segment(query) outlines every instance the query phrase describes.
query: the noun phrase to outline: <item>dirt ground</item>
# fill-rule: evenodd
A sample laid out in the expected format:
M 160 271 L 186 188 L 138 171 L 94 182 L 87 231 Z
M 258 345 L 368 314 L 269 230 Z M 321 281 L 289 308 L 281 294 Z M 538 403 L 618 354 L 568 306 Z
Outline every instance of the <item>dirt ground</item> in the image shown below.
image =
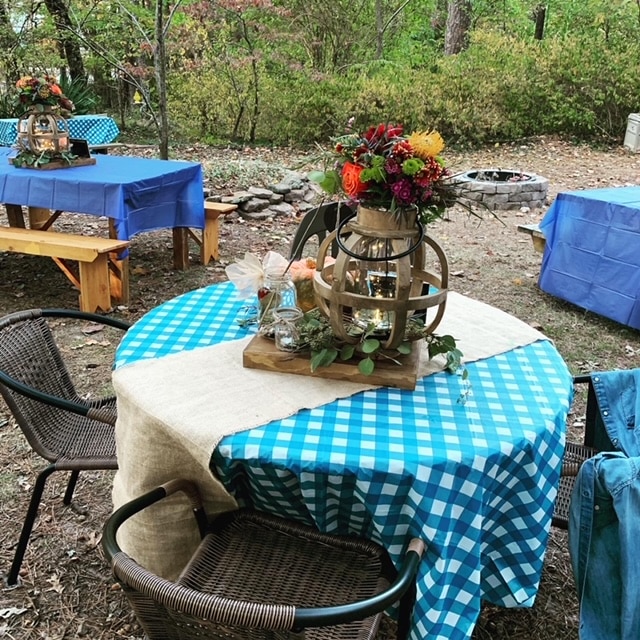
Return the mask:
M 450 288 L 501 308 L 546 333 L 553 340 L 573 373 L 602 369 L 640 366 L 640 333 L 542 293 L 536 285 L 542 256 L 534 250 L 530 237 L 517 231 L 518 224 L 539 222 L 559 191 L 640 184 L 640 156 L 620 148 L 596 149 L 562 140 L 540 138 L 468 152 L 444 152 L 453 171 L 494 168 L 533 172 L 550 180 L 546 206 L 540 209 L 500 212 L 498 221 L 485 213 L 482 222 L 455 208 L 429 231 L 445 246 L 453 276 Z M 108 640 L 143 637 L 120 591 L 114 587 L 99 546 L 101 528 L 110 511 L 110 472 L 81 473 L 72 508 L 62 506 L 65 476 L 50 478 L 23 566 L 21 588 L 0 591 L 0 638 L 56 640 L 87 637 Z M 177 272 L 172 269 L 171 232 L 163 231 L 139 235 L 132 240 L 130 261 L 131 297 L 129 304 L 115 309 L 113 315 L 132 322 L 165 300 L 189 290 L 225 279 L 224 267 L 249 251 L 259 255 L 270 249 L 286 254 L 299 218 L 281 218 L 260 222 L 246 222 L 236 214 L 227 216 L 221 226 L 220 261 L 206 266 L 199 265 L 194 244 L 189 271 Z M 578 619 L 565 532 L 552 531 L 539 594 L 533 609 L 509 610 L 485 606 L 475 631 L 474 640 L 577 640 Z M 4 404 L 0 400 L 0 574 L 8 571 L 34 479 L 43 462 L 33 455 Z M 33 307 L 77 307 L 77 293 L 50 259 L 0 252 L 0 314 Z M 209 169 L 209 189 L 222 195 L 234 189 L 257 186 L 255 173 L 244 171 L 243 166 L 296 167 L 304 155 L 287 149 L 218 149 L 194 146 L 175 149 L 176 158 L 202 161 Z M 85 326 L 59 323 L 81 389 L 100 393 L 108 389 L 113 352 L 120 336 L 109 332 L 90 333 Z M 65 213 L 55 225 L 60 230 L 106 235 L 107 220 Z M 583 407 L 579 400 L 569 419 L 569 437 L 578 441 L 582 437 Z M 125 147 L 119 152 L 140 155 L 153 155 L 152 149 Z M 216 169 L 232 162 L 236 168 L 231 173 Z M 388 637 L 393 625 L 387 625 L 382 637 Z M 7 223 L 2 209 L 0 224 Z

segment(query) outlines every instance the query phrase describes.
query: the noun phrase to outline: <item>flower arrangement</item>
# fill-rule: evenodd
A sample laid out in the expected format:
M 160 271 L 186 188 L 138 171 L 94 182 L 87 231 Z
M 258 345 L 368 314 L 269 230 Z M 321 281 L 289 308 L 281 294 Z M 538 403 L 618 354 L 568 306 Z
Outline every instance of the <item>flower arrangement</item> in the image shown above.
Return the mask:
M 76 106 L 64 94 L 54 78 L 47 75 L 41 76 L 24 76 L 16 82 L 17 93 L 14 99 L 14 107 L 22 111 L 18 124 L 17 155 L 10 160 L 14 166 L 29 168 L 72 166 L 77 163 L 77 156 L 69 150 L 68 130 L 64 116 L 69 116 Z
M 64 115 L 68 115 L 74 111 L 75 107 L 72 101 L 64 95 L 55 78 L 47 75 L 42 76 L 25 76 L 19 79 L 16 83 L 16 87 L 18 91 L 14 101 L 15 108 L 24 108 L 25 111 L 34 107 L 42 112 L 45 107 L 51 107 L 58 108 Z
M 417 209 L 420 221 L 426 224 L 442 216 L 446 208 L 456 203 L 456 191 L 454 185 L 446 180 L 450 174 L 440 155 L 446 145 L 437 131 L 417 131 L 405 136 L 402 125 L 378 124 L 361 133 L 348 133 L 334 139 L 334 146 L 330 156 L 335 165 L 324 171 L 311 171 L 308 177 L 319 184 L 326 193 L 343 195 L 356 203 L 375 208 L 382 208 L 394 213 L 399 210 L 413 207 Z

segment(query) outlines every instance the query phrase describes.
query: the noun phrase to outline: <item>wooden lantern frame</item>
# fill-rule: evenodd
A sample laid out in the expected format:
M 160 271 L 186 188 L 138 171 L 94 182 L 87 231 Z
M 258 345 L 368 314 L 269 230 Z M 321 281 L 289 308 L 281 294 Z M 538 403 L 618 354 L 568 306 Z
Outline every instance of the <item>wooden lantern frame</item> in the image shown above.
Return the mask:
M 46 152 L 55 157 L 69 151 L 70 145 L 69 133 L 67 121 L 53 107 L 41 109 L 31 109 L 19 118 L 17 127 L 18 131 L 17 145 L 20 151 L 24 151 L 39 155 Z
M 449 270 L 447 257 L 439 243 L 424 233 L 421 238 L 415 212 L 393 214 L 389 212 L 359 207 L 356 216 L 347 220 L 328 236 L 319 247 L 314 285 L 314 292 L 319 309 L 327 317 L 336 336 L 345 343 L 356 344 L 361 337 L 349 334 L 349 326 L 353 319 L 352 309 L 377 310 L 394 314 L 390 334 L 381 340 L 384 349 L 396 349 L 405 339 L 405 332 L 408 320 L 415 313 L 435 308 L 435 316 L 425 323 L 426 331 L 432 334 L 440 322 L 444 314 L 448 289 Z M 375 263 L 386 262 L 396 277 L 395 297 L 381 298 L 364 295 L 349 290 L 351 281 L 349 274 L 368 262 Z M 348 254 L 364 240 L 369 239 L 385 240 L 393 253 L 392 259 L 360 257 L 356 259 Z M 325 266 L 325 260 L 339 235 L 345 250 L 339 248 L 335 263 Z M 440 273 L 428 270 L 425 266 L 428 250 L 436 255 Z M 415 240 L 413 250 L 407 253 L 407 239 Z M 435 288 L 435 292 L 423 294 L 425 284 Z

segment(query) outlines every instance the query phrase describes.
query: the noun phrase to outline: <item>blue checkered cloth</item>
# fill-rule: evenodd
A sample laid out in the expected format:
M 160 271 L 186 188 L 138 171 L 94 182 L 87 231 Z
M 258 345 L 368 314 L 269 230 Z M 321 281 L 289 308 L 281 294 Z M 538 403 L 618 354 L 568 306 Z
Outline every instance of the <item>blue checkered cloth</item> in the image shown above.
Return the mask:
M 363 535 L 384 545 L 398 563 L 410 537 L 420 537 L 429 545 L 419 571 L 411 639 L 470 639 L 483 600 L 504 607 L 531 606 L 537 592 L 564 447 L 565 421 L 572 395 L 572 378 L 560 355 L 549 341 L 541 341 L 467 366 L 472 391 L 464 405 L 459 402 L 463 384 L 459 376 L 442 373 L 420 379 L 414 392 L 386 387 L 357 394 L 293 416 L 223 438 L 212 456 L 212 469 L 241 504 L 315 524 L 325 532 Z M 230 282 L 187 293 L 152 310 L 129 330 L 117 351 L 116 366 L 242 337 L 255 330 L 237 323 L 245 314 Z
M 120 133 L 118 126 L 112 118 L 102 115 L 84 115 L 71 117 L 66 120 L 69 127 L 70 137 L 86 140 L 89 145 L 98 145 L 107 144 L 113 142 Z M 17 127 L 18 119 L 2 119 L 0 122 L 0 145 L 9 146 L 15 144 L 17 137 Z

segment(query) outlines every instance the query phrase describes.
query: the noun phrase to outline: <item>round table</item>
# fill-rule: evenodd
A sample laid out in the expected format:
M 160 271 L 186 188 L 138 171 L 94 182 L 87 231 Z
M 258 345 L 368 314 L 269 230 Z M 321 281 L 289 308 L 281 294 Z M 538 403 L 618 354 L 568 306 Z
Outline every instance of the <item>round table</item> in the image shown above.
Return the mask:
M 414 391 L 385 387 L 363 391 L 223 438 L 213 450 L 202 453 L 210 469 L 239 503 L 317 525 L 322 531 L 363 535 L 385 545 L 394 561 L 399 559 L 410 536 L 424 539 L 428 548 L 417 579 L 417 598 L 411 638 L 470 639 L 483 600 L 502 606 L 531 606 L 538 588 L 564 447 L 565 422 L 572 395 L 572 376 L 551 341 L 542 339 L 466 365 L 472 390 L 465 403 L 460 402 L 462 385 L 461 377 L 441 372 L 420 379 Z M 250 336 L 255 329 L 239 324 L 245 303 L 237 298 L 229 282 L 186 293 L 153 309 L 130 329 L 116 352 L 116 373 L 151 360 L 162 380 L 167 372 L 202 349 L 225 342 Z M 186 379 L 183 389 L 166 389 L 167 402 L 209 406 L 212 424 L 218 411 L 234 401 L 216 393 L 214 360 L 198 385 Z M 118 431 L 132 437 L 139 425 L 119 418 Z M 120 468 L 135 464 L 124 446 L 118 452 Z M 183 427 L 173 424 L 171 437 L 175 440 Z M 154 410 L 137 408 L 137 415 Z M 141 481 L 140 490 L 152 488 Z M 236 407 L 239 414 L 250 407 Z M 190 468 L 182 462 L 178 471 Z

